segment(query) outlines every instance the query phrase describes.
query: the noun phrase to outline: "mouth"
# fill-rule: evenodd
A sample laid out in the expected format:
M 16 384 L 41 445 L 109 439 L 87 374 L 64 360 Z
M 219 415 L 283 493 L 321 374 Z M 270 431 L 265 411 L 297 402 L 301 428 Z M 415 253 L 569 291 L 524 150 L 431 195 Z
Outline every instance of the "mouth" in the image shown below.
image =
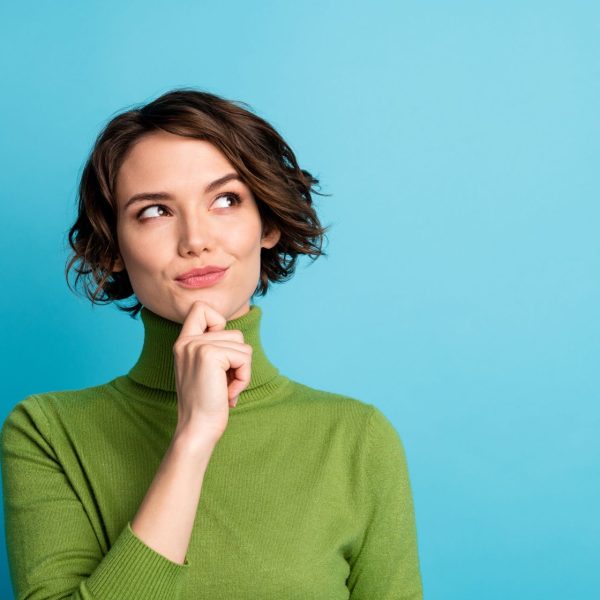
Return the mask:
M 206 272 L 205 274 L 189 276 L 184 278 L 177 278 L 175 281 L 183 287 L 192 289 L 208 287 L 213 285 L 222 279 L 223 279 L 227 272 L 227 269 L 223 269 Z
M 188 271 L 176 277 L 176 280 L 183 280 L 188 279 L 194 277 L 198 277 L 217 272 L 224 271 L 229 267 L 222 267 L 215 265 L 208 265 L 201 268 L 195 268 Z

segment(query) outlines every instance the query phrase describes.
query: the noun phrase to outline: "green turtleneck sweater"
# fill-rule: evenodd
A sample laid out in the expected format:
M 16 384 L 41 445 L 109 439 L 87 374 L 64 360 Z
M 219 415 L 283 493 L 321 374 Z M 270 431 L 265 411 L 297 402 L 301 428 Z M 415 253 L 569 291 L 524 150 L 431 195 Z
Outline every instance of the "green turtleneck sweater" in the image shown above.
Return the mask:
M 283 376 L 266 356 L 260 338 L 261 307 L 252 304 L 248 313 L 227 322 L 226 329 L 239 329 L 253 349 L 251 382 L 230 412 L 228 425 L 214 450 L 205 474 L 192 535 L 184 564 L 175 563 L 149 547 L 133 533 L 130 525 L 154 477 L 171 440 L 178 419 L 172 348 L 182 326 L 143 308 L 144 342 L 138 361 L 127 374 L 97 386 L 84 389 L 33 394 L 20 401 L 7 416 L 1 431 L 4 514 L 9 566 L 16 599 L 145 600 L 343 600 L 393 600 L 422 598 L 414 512 L 404 448 L 393 425 L 376 406 L 344 395 L 314 389 Z

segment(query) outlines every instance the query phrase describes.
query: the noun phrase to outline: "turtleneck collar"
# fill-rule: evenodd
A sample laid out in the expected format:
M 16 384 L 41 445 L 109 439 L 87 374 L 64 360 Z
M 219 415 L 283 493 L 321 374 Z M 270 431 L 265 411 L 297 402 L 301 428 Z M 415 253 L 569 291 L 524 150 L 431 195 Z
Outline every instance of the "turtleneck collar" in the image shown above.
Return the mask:
M 145 305 L 140 312 L 144 328 L 144 340 L 141 353 L 136 363 L 128 373 L 128 377 L 140 384 L 154 389 L 173 393 L 172 400 L 176 401 L 176 391 L 173 346 L 181 331 L 183 325 L 165 318 L 151 311 Z M 267 396 L 287 380 L 269 360 L 263 348 L 260 335 L 262 311 L 258 305 L 251 304 L 249 311 L 240 317 L 227 321 L 225 330 L 237 329 L 242 332 L 245 342 L 253 347 L 251 369 L 251 379 L 249 384 L 239 395 L 238 406 Z

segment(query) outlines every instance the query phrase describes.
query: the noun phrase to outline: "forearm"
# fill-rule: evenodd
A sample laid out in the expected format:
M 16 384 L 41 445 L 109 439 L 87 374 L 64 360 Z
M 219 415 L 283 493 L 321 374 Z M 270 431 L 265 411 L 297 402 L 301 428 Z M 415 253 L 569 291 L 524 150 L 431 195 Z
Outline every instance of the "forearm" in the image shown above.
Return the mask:
M 188 549 L 198 505 L 203 481 L 215 444 L 211 438 L 188 430 L 178 430 L 175 435 L 139 508 L 131 524 L 132 530 L 144 543 L 173 562 L 183 564 Z

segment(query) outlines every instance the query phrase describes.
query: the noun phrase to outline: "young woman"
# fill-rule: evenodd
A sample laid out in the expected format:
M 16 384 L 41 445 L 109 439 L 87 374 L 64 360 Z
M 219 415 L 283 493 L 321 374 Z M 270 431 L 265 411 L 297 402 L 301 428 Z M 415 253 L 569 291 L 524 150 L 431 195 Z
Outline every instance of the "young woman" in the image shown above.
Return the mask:
M 18 598 L 213 600 L 269 599 L 376 600 L 419 599 L 422 595 L 413 504 L 403 445 L 391 423 L 377 407 L 350 397 L 311 388 L 282 375 L 267 356 L 261 342 L 261 308 L 251 302 L 255 295 L 265 295 L 269 284 L 290 279 L 299 255 L 320 256 L 324 232 L 311 202 L 317 179 L 299 167 L 294 153 L 273 127 L 240 103 L 194 89 L 178 89 L 112 119 L 98 137 L 81 176 L 78 218 L 68 234 L 73 252 L 65 273 L 78 261 L 77 276 L 90 275 L 85 291 L 93 302 L 110 302 L 135 297 L 136 305 L 118 307 L 142 318 L 145 339 L 139 358 L 127 374 L 92 388 L 30 395 L 14 407 L 2 427 L 2 464 L 6 537 L 13 588 Z

